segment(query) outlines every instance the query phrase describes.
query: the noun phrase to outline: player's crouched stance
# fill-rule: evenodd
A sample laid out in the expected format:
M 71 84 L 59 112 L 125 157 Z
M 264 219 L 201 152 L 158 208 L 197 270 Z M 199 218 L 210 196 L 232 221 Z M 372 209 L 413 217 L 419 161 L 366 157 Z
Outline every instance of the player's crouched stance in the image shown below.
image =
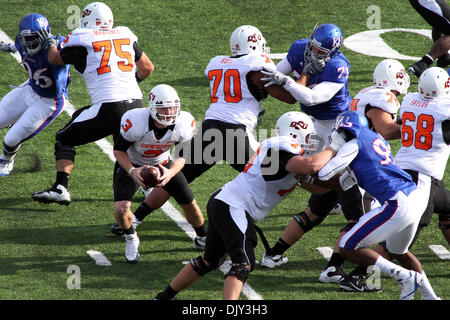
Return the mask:
M 114 214 L 119 227 L 123 230 L 126 240 L 126 250 L 125 257 L 128 263 L 137 263 L 139 259 L 138 245 L 140 241 L 134 228 L 141 223 L 130 210 L 132 197 L 140 186 L 145 187 L 141 174 L 142 169 L 148 166 L 157 166 L 161 169 L 160 183 L 155 187 L 162 187 L 172 196 L 183 209 L 189 223 L 195 228 L 204 227 L 204 221 L 203 216 L 194 199 L 193 194 L 181 170 L 185 162 L 183 158 L 172 159 L 170 153 L 171 147 L 175 144 L 190 140 L 195 132 L 195 120 L 191 114 L 180 110 L 180 102 L 177 92 L 169 85 L 162 84 L 154 87 L 149 94 L 149 108 L 138 108 L 128 111 L 122 116 L 120 134 L 114 148 L 114 154 L 117 160 L 114 171 L 114 199 L 115 205 Z M 137 210 L 145 211 L 149 207 L 145 198 Z
M 304 157 L 305 150 L 312 149 L 313 141 L 310 132 L 315 132 L 313 122 L 306 114 L 299 112 L 287 112 L 277 122 L 278 136 L 264 140 L 254 155 L 249 161 L 243 171 L 233 180 L 214 193 L 207 204 L 208 226 L 205 251 L 203 255 L 193 259 L 182 269 L 165 290 L 156 296 L 156 300 L 172 299 L 178 293 L 207 273 L 219 267 L 225 258 L 229 255 L 232 262 L 232 267 L 226 275 L 223 291 L 223 300 L 235 300 L 239 298 L 243 286 L 255 264 L 255 256 L 254 249 L 257 243 L 257 238 L 254 223 L 260 221 L 271 212 L 274 207 L 288 195 L 305 176 L 317 172 L 336 152 L 341 144 L 345 143 L 344 138 L 338 137 L 343 141 L 334 141 L 331 146 L 321 152 Z

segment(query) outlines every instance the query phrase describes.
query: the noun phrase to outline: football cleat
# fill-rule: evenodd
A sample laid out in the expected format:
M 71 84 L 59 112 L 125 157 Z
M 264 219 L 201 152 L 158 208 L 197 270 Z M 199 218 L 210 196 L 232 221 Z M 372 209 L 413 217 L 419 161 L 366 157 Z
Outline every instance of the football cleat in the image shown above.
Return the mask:
M 8 160 L 0 159 L 0 177 L 9 175 L 13 169 L 14 164 L 14 160 Z
M 118 223 L 114 223 L 111 227 L 110 229 L 113 234 L 119 237 L 120 237 L 124 234 L 124 230 L 122 229 Z M 132 224 L 135 230 L 142 222 L 143 221 L 138 220 L 133 214 L 133 219 Z
M 288 262 L 288 258 L 280 255 L 275 255 L 271 256 L 266 254 L 266 251 L 263 255 L 263 257 L 260 265 L 265 268 L 273 268 L 278 267 L 287 263 Z
M 336 268 L 335 266 L 330 266 L 321 272 L 320 277 L 319 275 L 318 281 L 322 283 L 335 283 L 339 284 L 347 275 L 343 270 L 341 267 Z
M 68 205 L 71 203 L 71 199 L 69 191 L 63 186 L 59 184 L 53 186 L 49 189 L 40 192 L 36 192 L 32 194 L 32 199 L 41 203 L 57 203 L 61 205 Z
M 419 61 L 415 63 L 408 68 L 408 71 L 413 74 L 419 78 L 422 73 L 428 68 L 431 67 L 422 61 Z
M 135 264 L 139 261 L 140 255 L 138 251 L 138 249 L 140 242 L 139 238 L 136 232 L 132 234 L 125 235 L 126 244 L 125 257 L 126 261 L 131 264 Z
M 372 287 L 367 285 L 365 277 L 361 275 L 356 275 L 350 276 L 350 275 L 342 279 L 342 280 L 339 284 L 341 291 L 352 292 L 380 292 L 383 290 L 380 288 Z
M 205 250 L 206 242 L 206 236 L 200 237 L 202 236 L 196 236 L 193 241 L 195 248 L 196 248 L 203 251 Z
M 419 273 L 415 271 L 411 271 L 410 270 L 409 275 L 406 279 L 400 280 L 398 282 L 402 289 L 401 292 L 399 301 L 400 300 L 412 300 L 416 291 L 418 290 L 422 282 L 422 275 Z

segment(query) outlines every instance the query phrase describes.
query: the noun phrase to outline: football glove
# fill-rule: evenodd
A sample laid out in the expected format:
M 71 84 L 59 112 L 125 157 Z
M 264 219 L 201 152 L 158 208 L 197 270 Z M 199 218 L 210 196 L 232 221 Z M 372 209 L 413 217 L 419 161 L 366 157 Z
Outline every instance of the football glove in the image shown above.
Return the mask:
M 11 44 L 6 43 L 2 41 L 0 41 L 0 51 L 8 52 L 12 52 L 10 45 Z
M 355 175 L 353 171 L 348 166 L 345 171 L 343 173 L 339 178 L 339 182 L 341 187 L 343 191 L 346 191 L 352 187 L 356 184 L 357 184 L 357 180 Z
M 307 74 L 310 78 L 315 75 L 320 73 L 324 70 L 325 64 L 325 60 L 323 59 L 310 58 L 307 62 L 303 70 L 303 72 Z
M 57 46 L 57 42 L 56 39 L 53 38 L 51 34 L 49 34 L 47 30 L 43 29 L 41 29 L 38 31 L 43 49 L 44 49 L 47 51 L 50 47 L 55 46 Z
M 264 85 L 264 87 L 268 87 L 272 85 L 278 85 L 283 86 L 287 81 L 289 77 L 278 71 L 265 68 L 260 72 L 266 76 L 265 78 L 261 78 L 261 82 L 262 81 L 268 82 Z
M 347 142 L 345 138 L 344 138 L 342 134 L 335 130 L 334 129 L 331 135 L 331 140 L 330 147 L 337 152 L 342 146 L 344 144 Z

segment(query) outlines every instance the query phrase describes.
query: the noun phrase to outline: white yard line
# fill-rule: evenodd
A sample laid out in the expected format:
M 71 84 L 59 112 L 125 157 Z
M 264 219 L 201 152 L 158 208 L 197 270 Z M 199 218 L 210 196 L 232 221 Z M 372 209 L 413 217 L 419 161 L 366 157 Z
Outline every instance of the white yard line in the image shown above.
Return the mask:
M 327 261 L 329 261 L 331 256 L 333 252 L 333 249 L 330 247 L 318 247 L 316 248 Z
M 161 208 L 165 214 L 171 218 L 191 239 L 194 239 L 196 235 L 194 230 L 192 227 L 175 207 L 168 201 L 161 207 Z M 105 154 L 109 157 L 111 161 L 115 162 L 116 160 L 113 154 L 113 146 L 105 139 L 101 139 L 95 142 Z M 87 253 L 95 260 L 97 265 L 111 265 L 111 263 L 101 252 L 90 250 Z M 254 291 L 248 283 L 245 283 L 242 292 L 249 300 L 262 300 L 262 297 Z M 71 116 L 76 111 L 74 107 L 68 100 L 64 110 Z M 6 34 L 0 29 L 0 40 L 8 43 L 15 42 Z M 21 60 L 20 55 L 16 52 L 11 54 L 20 64 Z
M 445 260 L 450 260 L 450 252 L 444 246 L 440 245 L 429 245 L 429 247 L 440 259 Z
M 104 254 L 98 251 L 94 250 L 88 250 L 87 252 L 90 257 L 94 260 L 97 265 L 104 266 L 111 266 L 112 264 L 106 257 Z

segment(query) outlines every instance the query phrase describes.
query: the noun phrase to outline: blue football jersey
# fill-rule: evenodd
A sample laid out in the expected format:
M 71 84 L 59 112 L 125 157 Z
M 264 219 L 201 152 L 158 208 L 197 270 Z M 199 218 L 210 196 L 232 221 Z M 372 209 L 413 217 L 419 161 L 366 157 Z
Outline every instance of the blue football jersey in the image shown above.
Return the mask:
M 383 203 L 395 195 L 398 191 L 402 191 L 407 195 L 414 190 L 416 186 L 410 175 L 395 165 L 388 142 L 382 138 L 382 136 L 366 127 L 360 128 L 354 133 L 351 127 L 346 127 L 346 129 L 353 133 L 357 137 L 359 149 L 358 156 L 351 162 L 350 167 L 354 172 L 359 186 L 367 191 L 381 203 Z
M 29 75 L 29 84 L 38 95 L 47 98 L 57 98 L 65 95 L 68 99 L 68 85 L 70 82 L 70 65 L 58 66 L 50 64 L 48 60 L 48 55 L 46 50 L 40 50 L 36 55 L 27 55 L 25 50 L 22 47 L 17 37 L 16 36 L 15 45 L 22 58 L 22 62 Z M 61 50 L 61 44 L 64 40 L 64 37 L 59 36 L 58 50 Z M 56 35 L 52 37 L 56 39 Z
M 340 113 L 348 109 L 352 99 L 349 93 L 348 86 L 348 80 L 350 69 L 350 63 L 342 53 L 338 51 L 338 54 L 326 63 L 324 70 L 310 79 L 308 84 L 309 86 L 320 83 L 325 81 L 339 83 L 344 83 L 344 86 L 328 101 L 324 103 L 312 106 L 307 106 L 300 104 L 302 111 L 320 120 L 325 120 L 334 119 Z M 288 52 L 287 59 L 293 69 L 299 74 L 303 73 L 304 65 L 304 52 L 309 39 L 301 39 L 294 42 Z

